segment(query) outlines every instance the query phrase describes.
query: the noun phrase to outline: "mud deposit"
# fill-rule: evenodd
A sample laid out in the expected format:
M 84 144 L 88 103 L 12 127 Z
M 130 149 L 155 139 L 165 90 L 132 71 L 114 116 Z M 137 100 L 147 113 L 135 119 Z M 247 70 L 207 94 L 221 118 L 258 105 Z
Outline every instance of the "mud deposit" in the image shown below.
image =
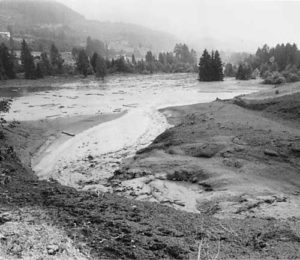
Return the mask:
M 220 218 L 243 218 L 251 216 L 272 217 L 283 219 L 294 217 L 300 218 L 300 204 L 299 200 L 300 188 L 300 179 L 299 148 L 300 144 L 299 119 L 299 93 L 292 96 L 287 96 L 265 101 L 263 108 L 253 111 L 244 109 L 236 105 L 247 103 L 247 99 L 241 103 L 241 98 L 230 101 L 166 109 L 162 111 L 169 116 L 169 121 L 177 126 L 166 131 L 161 135 L 147 148 L 138 152 L 136 156 L 124 164 L 120 170 L 116 172 L 112 181 L 115 186 L 115 192 L 140 200 L 148 200 L 157 202 L 187 211 L 202 213 L 208 211 Z M 253 100 L 251 107 L 256 107 Z
M 77 129 L 76 136 L 95 126 L 102 120 L 111 118 L 90 118 L 83 115 L 76 118 L 46 120 L 47 133 L 44 120 L 37 123 L 28 122 L 5 127 L 5 139 L 0 139 L 0 203 L 1 207 L 0 222 L 0 255 L 5 259 L 27 258 L 32 259 L 107 259 L 197 259 L 199 247 L 203 259 L 296 259 L 300 258 L 299 165 L 299 99 L 296 94 L 291 96 L 282 96 L 274 101 L 242 98 L 231 100 L 161 110 L 173 127 L 157 137 L 150 146 L 146 145 L 133 156 L 121 161 L 116 171 L 107 180 L 114 193 L 105 193 L 98 189 L 86 191 L 64 186 L 54 179 L 40 180 L 29 168 L 29 158 L 50 135 L 56 137 L 70 123 L 69 131 Z M 77 123 L 89 121 L 89 127 L 79 129 Z M 93 164 L 95 157 L 84 157 L 88 164 Z M 65 136 L 63 143 L 73 138 Z M 257 101 L 260 109 L 253 110 Z M 13 148 L 17 149 L 18 157 Z
M 61 133 L 69 133 L 58 125 L 43 144 L 37 151 L 33 151 L 34 155 L 31 164 L 32 168 L 41 179 L 54 179 L 65 185 L 84 190 L 105 191 L 113 191 L 111 184 L 107 182 L 125 158 L 132 157 L 139 150 L 146 147 L 159 135 L 171 126 L 167 121 L 165 116 L 157 110 L 163 107 L 213 101 L 217 98 L 231 98 L 237 95 L 253 92 L 264 88 L 255 81 L 248 82 L 247 84 L 230 79 L 224 82 L 204 83 L 198 82 L 195 74 L 183 74 L 171 75 L 166 74 L 162 75 L 142 76 L 127 76 L 109 77 L 106 82 L 90 80 L 59 84 L 55 83 L 51 86 L 46 84 L 43 91 L 43 87 L 5 88 L 1 90 L 5 93 L 9 90 L 14 90 L 15 98 L 10 112 L 5 118 L 29 121 L 35 125 L 38 120 L 46 125 L 60 118 L 72 121 L 72 118 L 82 116 L 102 116 L 116 114 L 123 115 L 114 120 L 97 125 L 79 132 L 76 128 L 70 130 L 71 136 L 63 139 L 55 132 L 60 127 Z M 40 122 L 38 127 L 46 128 Z M 186 188 L 182 187 L 182 192 L 186 192 Z

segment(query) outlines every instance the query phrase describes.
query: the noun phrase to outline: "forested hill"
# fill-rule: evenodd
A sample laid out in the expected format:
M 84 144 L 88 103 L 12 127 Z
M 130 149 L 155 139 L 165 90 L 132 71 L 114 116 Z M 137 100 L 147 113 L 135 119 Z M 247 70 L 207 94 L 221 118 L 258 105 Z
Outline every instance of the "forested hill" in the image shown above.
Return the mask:
M 22 0 L 5 0 L 0 2 L 0 6 L 1 22 L 1 30 L 6 30 L 5 25 L 16 26 L 16 28 L 23 28 L 30 27 L 38 25 L 51 24 L 65 24 L 76 21 L 83 21 L 84 17 L 83 16 L 60 3 L 49 1 L 38 1 Z
M 124 54 L 134 52 L 138 56 L 139 52 L 143 55 L 149 50 L 156 52 L 172 49 L 178 39 L 171 35 L 163 32 L 156 31 L 137 25 L 122 23 L 113 23 L 87 20 L 85 17 L 62 4 L 54 1 L 40 0 L 0 0 L 0 31 L 12 31 L 13 35 L 16 39 L 21 38 L 25 38 L 33 42 L 33 46 L 37 47 L 41 42 L 54 41 L 61 50 L 71 49 L 75 45 L 79 46 L 85 44 L 87 36 L 98 39 L 106 43 L 109 47 L 114 49 L 118 52 L 122 51 Z

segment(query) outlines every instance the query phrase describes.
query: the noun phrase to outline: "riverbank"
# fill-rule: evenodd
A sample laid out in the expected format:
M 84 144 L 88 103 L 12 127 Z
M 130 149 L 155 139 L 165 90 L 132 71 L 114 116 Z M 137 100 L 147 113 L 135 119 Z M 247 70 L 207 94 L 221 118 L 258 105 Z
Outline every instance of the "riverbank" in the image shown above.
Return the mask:
M 206 258 L 218 255 L 218 259 L 257 259 L 296 258 L 300 257 L 299 210 L 297 202 L 299 182 L 298 148 L 299 138 L 299 117 L 296 116 L 299 110 L 299 99 L 296 95 L 284 97 L 278 103 L 258 111 L 246 109 L 240 99 L 164 109 L 163 113 L 167 116 L 170 123 L 176 125 L 158 137 L 149 147 L 138 152 L 134 158 L 127 161 L 111 180 L 117 194 L 79 191 L 61 185 L 54 181 L 39 181 L 32 171 L 25 169 L 9 147 L 12 143 L 1 139 L 1 180 L 0 184 L 1 216 L 1 255 L 5 257 L 30 257 L 35 260 L 41 255 L 56 259 L 112 258 L 143 259 L 156 258 L 193 259 L 197 257 L 200 243 L 202 253 Z M 181 200 L 158 201 L 165 195 L 158 194 L 154 199 L 161 203 L 153 203 L 137 200 L 139 196 L 150 196 L 154 189 L 141 195 L 130 184 L 124 189 L 125 183 L 143 179 L 143 185 L 150 185 L 157 181 L 168 181 L 170 185 L 177 184 L 190 188 L 194 185 L 195 189 L 204 199 L 196 203 L 200 214 L 196 214 L 174 209 L 170 206 L 181 209 L 187 205 Z M 18 145 L 25 151 L 27 140 L 21 138 Z M 24 131 L 24 127 L 18 126 L 12 132 Z M 39 243 L 41 234 L 48 239 Z
M 154 141 L 152 145 L 141 151 L 132 159 L 125 163 L 112 180 L 116 193 L 134 199 L 145 201 L 152 201 L 171 206 L 175 208 L 197 213 L 213 209 L 215 217 L 224 218 L 269 217 L 284 219 L 293 217 L 300 218 L 300 174 L 299 154 L 300 140 L 300 90 L 290 85 L 285 87 L 269 90 L 268 99 L 255 99 L 259 94 L 238 97 L 232 100 L 211 102 L 213 103 L 163 109 L 162 111 L 168 118 L 170 123 L 177 126 L 166 131 Z M 290 88 L 295 90 L 287 95 L 278 95 L 276 91 L 286 91 Z
M 46 119 L 35 121 L 24 121 L 12 129 L 7 128 L 7 132 L 6 134 L 9 142 L 14 148 L 23 165 L 29 169 L 30 169 L 42 159 L 47 149 L 51 145 L 53 149 L 60 146 L 63 143 L 71 139 L 75 136 L 95 126 L 118 118 L 124 115 L 125 111 L 121 113 L 105 114 L 90 116 L 87 115 L 57 118 L 53 119 Z

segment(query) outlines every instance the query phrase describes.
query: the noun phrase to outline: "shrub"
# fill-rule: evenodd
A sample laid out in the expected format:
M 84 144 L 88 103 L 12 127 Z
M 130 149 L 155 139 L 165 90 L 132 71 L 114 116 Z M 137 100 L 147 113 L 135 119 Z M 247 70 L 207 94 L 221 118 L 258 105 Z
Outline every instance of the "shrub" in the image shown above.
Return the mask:
M 2 127 L 6 122 L 4 118 L 3 117 L 2 113 L 7 113 L 9 111 L 11 104 L 11 100 L 7 99 L 2 99 L 4 100 L 0 100 L 0 127 Z
M 287 82 L 295 82 L 300 81 L 300 77 L 299 72 L 291 70 L 286 70 L 282 72 L 282 74 L 285 78 Z
M 262 83 L 267 84 L 273 84 L 277 85 L 278 84 L 282 84 L 287 82 L 285 78 L 281 73 L 277 72 L 266 72 L 264 75 L 264 82 Z

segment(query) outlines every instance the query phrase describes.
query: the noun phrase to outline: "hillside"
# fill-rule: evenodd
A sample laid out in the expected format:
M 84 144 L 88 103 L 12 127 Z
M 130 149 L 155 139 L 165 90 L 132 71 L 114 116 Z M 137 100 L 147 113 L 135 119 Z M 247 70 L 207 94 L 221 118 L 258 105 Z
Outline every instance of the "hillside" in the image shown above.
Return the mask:
M 0 31 L 11 31 L 16 41 L 20 41 L 23 37 L 32 42 L 32 46 L 35 50 L 42 44 L 46 45 L 53 41 L 63 50 L 69 50 L 75 45 L 79 46 L 84 44 L 88 36 L 101 40 L 107 44 L 109 48 L 120 52 L 129 54 L 133 52 L 144 54 L 147 50 L 158 51 L 172 49 L 178 40 L 173 36 L 164 32 L 154 31 L 144 27 L 136 25 L 124 23 L 118 23 L 102 22 L 94 20 L 86 20 L 83 16 L 64 5 L 55 1 L 21 0 L 4 0 L 0 2 Z

